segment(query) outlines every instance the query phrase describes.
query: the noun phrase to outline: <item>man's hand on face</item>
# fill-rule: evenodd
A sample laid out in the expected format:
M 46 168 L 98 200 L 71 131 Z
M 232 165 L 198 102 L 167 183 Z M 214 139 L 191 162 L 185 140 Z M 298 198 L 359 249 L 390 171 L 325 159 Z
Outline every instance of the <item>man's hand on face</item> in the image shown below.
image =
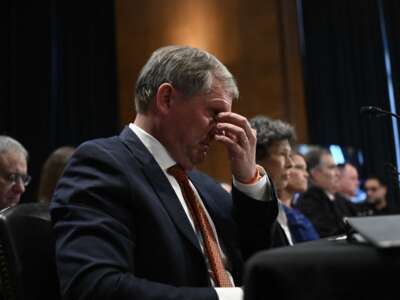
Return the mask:
M 238 114 L 231 112 L 220 112 L 216 118 L 216 131 L 214 137 L 215 140 L 224 144 L 227 150 L 232 173 L 237 180 L 244 182 L 254 177 L 257 171 L 256 166 L 256 132 L 250 125 L 250 124 L 246 118 Z

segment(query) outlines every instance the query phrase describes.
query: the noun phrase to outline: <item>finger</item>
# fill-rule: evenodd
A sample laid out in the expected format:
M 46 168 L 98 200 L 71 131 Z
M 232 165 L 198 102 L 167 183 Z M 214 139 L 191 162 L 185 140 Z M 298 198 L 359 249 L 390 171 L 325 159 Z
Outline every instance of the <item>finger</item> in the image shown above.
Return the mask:
M 218 123 L 216 127 L 217 129 L 217 134 L 219 134 L 228 137 L 244 147 L 246 147 L 249 143 L 248 137 L 244 129 L 235 125 L 228 123 Z
M 235 125 L 243 129 L 250 140 L 256 139 L 253 131 L 249 122 L 245 117 L 235 113 L 231 112 L 222 112 L 218 114 L 217 119 L 216 117 L 217 122 L 226 123 L 230 123 Z
M 229 157 L 232 161 L 235 158 L 237 158 L 242 155 L 243 155 L 244 151 L 244 149 L 239 145 L 235 139 L 237 137 L 231 138 L 226 135 L 215 134 L 215 141 L 223 143 L 226 147 L 229 153 Z

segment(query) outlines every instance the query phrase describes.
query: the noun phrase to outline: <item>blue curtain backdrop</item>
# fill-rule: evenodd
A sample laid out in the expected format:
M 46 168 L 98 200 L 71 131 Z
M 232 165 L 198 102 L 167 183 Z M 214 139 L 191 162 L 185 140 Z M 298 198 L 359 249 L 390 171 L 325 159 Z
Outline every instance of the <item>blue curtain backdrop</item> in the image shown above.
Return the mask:
M 362 178 L 375 173 L 388 181 L 390 190 L 390 206 L 398 209 L 399 201 L 397 177 L 389 174 L 386 163 L 396 164 L 395 149 L 391 118 L 372 118 L 360 116 L 360 107 L 365 106 L 376 106 L 390 111 L 388 81 L 389 80 L 383 51 L 388 50 L 391 58 L 394 87 L 394 96 L 398 106 L 399 100 L 399 61 L 400 57 L 399 46 L 400 28 L 399 24 L 400 10 L 399 0 L 326 0 L 322 1 L 310 0 L 298 0 L 299 11 L 306 98 L 310 143 L 323 145 L 334 144 L 362 150 L 364 157 L 364 164 L 361 172 Z M 381 29 L 386 29 L 386 36 Z M 384 43 L 385 37 L 388 43 Z
M 29 171 L 33 177 L 33 181 L 22 198 L 23 202 L 36 201 L 38 182 L 42 165 L 49 154 L 56 148 L 63 145 L 75 146 L 88 139 L 113 135 L 118 132 L 118 113 L 116 86 L 116 74 L 114 8 L 113 1 L 94 2 L 90 1 L 77 2 L 71 1 L 25 1 L 7 0 L 0 4 L 2 20 L 6 23 L 2 27 L 4 40 L 2 44 L 6 52 L 1 56 L 0 105 L 0 134 L 7 134 L 19 140 L 30 152 Z

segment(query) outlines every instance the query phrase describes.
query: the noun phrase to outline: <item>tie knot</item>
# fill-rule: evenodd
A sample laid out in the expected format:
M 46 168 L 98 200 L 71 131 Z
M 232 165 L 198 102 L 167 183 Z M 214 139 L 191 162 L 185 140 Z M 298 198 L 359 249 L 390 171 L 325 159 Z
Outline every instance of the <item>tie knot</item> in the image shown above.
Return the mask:
M 168 174 L 172 175 L 173 176 L 177 179 L 187 178 L 187 176 L 184 170 L 179 164 L 175 164 L 167 169 Z

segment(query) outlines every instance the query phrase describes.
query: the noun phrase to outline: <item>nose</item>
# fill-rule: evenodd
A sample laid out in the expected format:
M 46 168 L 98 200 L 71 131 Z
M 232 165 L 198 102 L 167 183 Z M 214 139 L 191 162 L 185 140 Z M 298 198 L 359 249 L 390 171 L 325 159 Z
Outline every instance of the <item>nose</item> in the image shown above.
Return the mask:
M 20 179 L 14 184 L 13 188 L 13 192 L 21 194 L 24 193 L 26 188 L 22 180 Z
M 287 169 L 293 168 L 294 166 L 294 162 L 292 158 L 290 158 L 292 157 L 288 155 L 287 157 L 286 155 L 286 162 L 285 160 L 286 164 L 285 165 Z

